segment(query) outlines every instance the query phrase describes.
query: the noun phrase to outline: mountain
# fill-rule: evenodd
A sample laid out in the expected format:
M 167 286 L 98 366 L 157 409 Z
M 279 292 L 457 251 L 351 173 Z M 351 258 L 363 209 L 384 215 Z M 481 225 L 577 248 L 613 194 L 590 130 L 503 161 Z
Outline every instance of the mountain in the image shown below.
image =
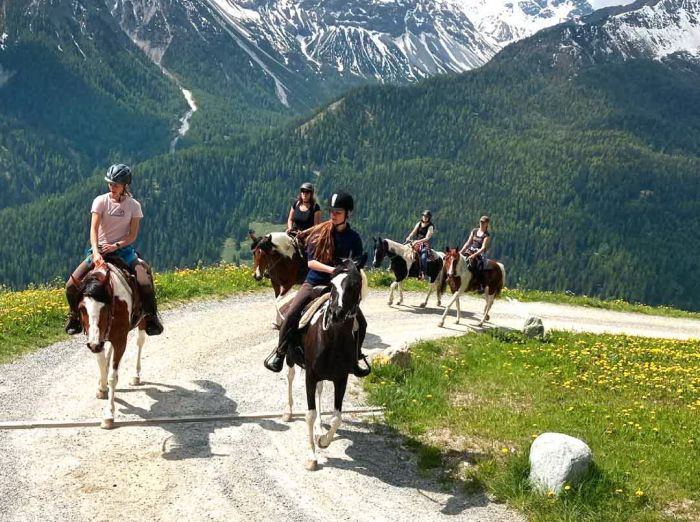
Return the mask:
M 494 237 L 493 256 L 502 260 L 508 269 L 508 286 L 561 290 L 697 309 L 700 302 L 699 247 L 694 239 L 700 227 L 700 66 L 693 37 L 697 23 L 686 24 L 677 41 L 691 42 L 662 57 L 602 50 L 623 20 L 636 20 L 640 27 L 653 28 L 657 14 L 664 20 L 690 19 L 697 2 L 670 0 L 640 3 L 551 28 L 506 47 L 485 66 L 458 76 L 433 78 L 405 88 L 386 85 L 361 87 L 318 110 L 312 117 L 225 147 L 198 146 L 136 164 L 135 192 L 147 213 L 138 245 L 158 269 L 218 260 L 225 238 L 243 239 L 251 221 L 283 221 L 296 186 L 303 180 L 314 180 L 322 196 L 342 187 L 356 194 L 356 212 L 351 221 L 369 243 L 370 235 L 403 238 L 424 208 L 432 209 L 438 232 L 434 245 L 460 244 L 481 213 L 491 214 Z M 79 259 L 81 246 L 87 241 L 88 208 L 91 198 L 102 191 L 102 180 L 97 176 L 57 197 L 0 212 L 0 225 L 6 240 L 0 243 L 0 282 L 14 286 L 64 276 Z

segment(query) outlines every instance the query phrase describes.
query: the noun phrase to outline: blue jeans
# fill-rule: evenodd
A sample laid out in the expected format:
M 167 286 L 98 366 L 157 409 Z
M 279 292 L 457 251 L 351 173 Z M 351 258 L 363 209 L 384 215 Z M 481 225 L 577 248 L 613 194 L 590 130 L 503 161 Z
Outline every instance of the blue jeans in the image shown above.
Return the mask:
M 428 252 L 429 248 L 426 244 L 421 247 L 420 258 L 420 267 L 423 274 L 427 277 L 428 273 Z

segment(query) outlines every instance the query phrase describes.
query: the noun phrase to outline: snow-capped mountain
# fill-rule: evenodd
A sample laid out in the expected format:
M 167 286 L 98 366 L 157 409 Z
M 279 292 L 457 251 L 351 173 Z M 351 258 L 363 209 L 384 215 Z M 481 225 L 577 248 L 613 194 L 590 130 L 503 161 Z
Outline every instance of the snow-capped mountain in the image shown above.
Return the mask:
M 700 0 L 639 0 L 628 6 L 604 9 L 578 21 L 564 25 L 552 31 L 543 31 L 532 38 L 532 44 L 550 56 L 553 65 L 576 66 L 608 62 L 619 62 L 637 59 L 664 60 L 673 56 L 685 59 L 697 59 L 700 55 Z

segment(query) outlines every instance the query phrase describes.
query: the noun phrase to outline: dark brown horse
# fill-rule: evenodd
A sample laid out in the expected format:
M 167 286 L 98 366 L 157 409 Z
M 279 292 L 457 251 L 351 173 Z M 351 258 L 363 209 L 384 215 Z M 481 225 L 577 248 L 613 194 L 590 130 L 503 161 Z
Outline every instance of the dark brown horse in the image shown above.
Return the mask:
M 453 278 L 459 278 L 460 282 L 459 287 L 447 305 L 437 326 L 442 327 L 449 309 L 454 302 L 456 304 L 457 314 L 456 324 L 460 322 L 461 311 L 459 298 L 462 293 L 469 291 L 478 291 L 481 285 L 484 290 L 484 297 L 486 302 L 483 316 L 478 326 L 482 326 L 484 322 L 490 319 L 489 312 L 495 298 L 499 295 L 505 284 L 505 269 L 503 264 L 493 260 L 488 260 L 486 266 L 474 277 L 474 271 L 468 265 L 468 259 L 455 248 L 447 248 L 445 254 L 445 273 L 448 279 Z
M 79 309 L 83 329 L 87 336 L 87 346 L 96 355 L 100 372 L 97 394 L 98 399 L 110 399 L 103 412 L 102 428 L 109 429 L 114 426 L 115 396 L 118 380 L 119 365 L 126 349 L 128 332 L 138 326 L 136 374 L 129 383 L 133 385 L 140 385 L 141 351 L 146 338 L 144 315 L 139 304 L 138 285 L 130 281 L 130 275 L 108 261 L 95 267 L 84 278 L 81 285 L 82 296 Z M 105 355 L 105 343 L 109 346 Z
M 253 253 L 255 279 L 259 281 L 265 277 L 269 277 L 274 290 L 279 311 L 279 303 L 294 285 L 304 283 L 308 270 L 307 262 L 299 252 L 293 242 L 292 238 L 283 232 L 277 232 L 269 233 L 259 239 L 251 229 L 248 236 L 252 239 L 251 249 Z M 281 323 L 281 317 L 278 311 L 276 322 L 278 327 Z
M 308 431 L 309 457 L 305 468 L 312 471 L 318 468 L 315 447 L 325 448 L 329 446 L 341 422 L 342 405 L 347 385 L 348 377 L 357 361 L 358 351 L 356 336 L 356 318 L 362 298 L 366 295 L 367 285 L 366 276 L 360 271 L 368 256 L 364 255 L 358 260 L 345 260 L 337 267 L 331 283 L 331 290 L 324 303 L 312 316 L 302 335 L 303 357 L 294 350 L 288 350 L 287 361 L 289 366 L 288 379 L 288 409 L 282 419 L 291 420 L 292 414 L 292 385 L 295 373 L 295 363 L 306 369 L 306 393 L 308 410 L 306 416 Z M 334 385 L 334 410 L 329 431 L 323 435 L 320 414 L 316 409 L 320 404 L 320 398 L 323 387 L 323 381 L 332 381 Z M 314 437 L 314 426 L 317 420 L 319 433 Z

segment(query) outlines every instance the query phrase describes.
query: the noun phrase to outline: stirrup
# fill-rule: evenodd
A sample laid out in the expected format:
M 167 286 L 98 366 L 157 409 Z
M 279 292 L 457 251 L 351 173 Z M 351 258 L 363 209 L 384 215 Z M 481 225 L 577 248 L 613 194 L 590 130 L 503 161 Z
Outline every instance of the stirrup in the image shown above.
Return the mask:
M 77 315 L 70 314 L 64 329 L 67 334 L 72 335 L 82 333 L 83 329 L 80 319 Z
M 361 378 L 368 376 L 371 372 L 371 366 L 367 358 L 364 354 L 361 354 L 361 357 L 367 366 L 367 368 L 362 368 L 359 366 L 359 362 L 356 362 L 351 372 L 354 376 Z

